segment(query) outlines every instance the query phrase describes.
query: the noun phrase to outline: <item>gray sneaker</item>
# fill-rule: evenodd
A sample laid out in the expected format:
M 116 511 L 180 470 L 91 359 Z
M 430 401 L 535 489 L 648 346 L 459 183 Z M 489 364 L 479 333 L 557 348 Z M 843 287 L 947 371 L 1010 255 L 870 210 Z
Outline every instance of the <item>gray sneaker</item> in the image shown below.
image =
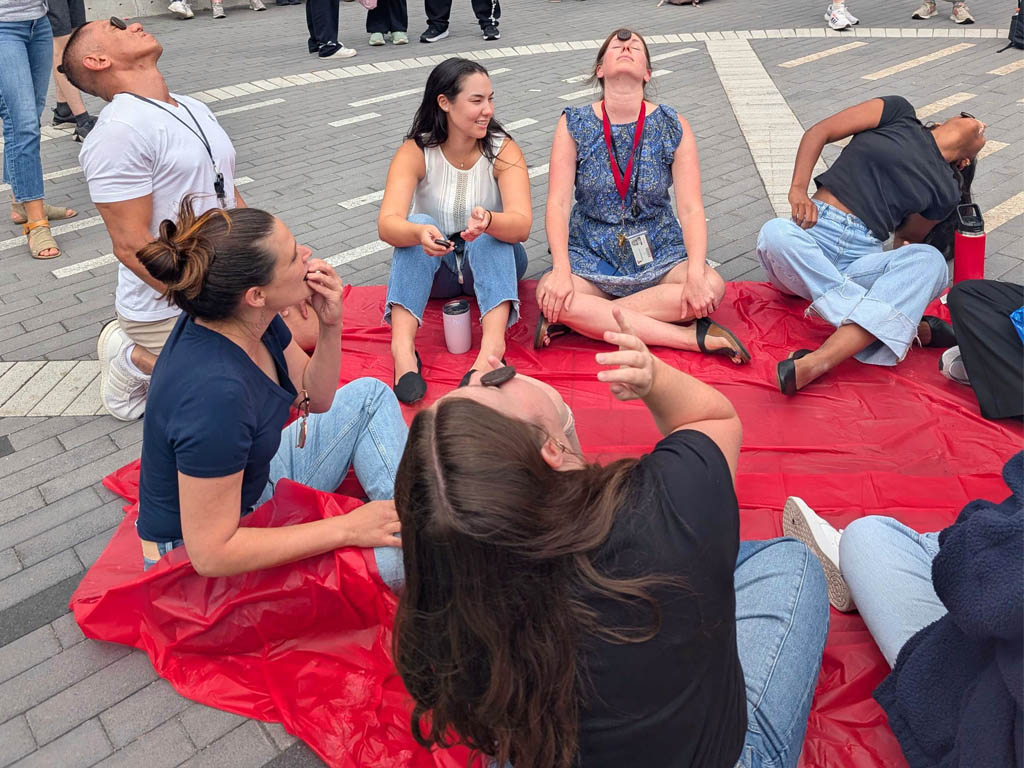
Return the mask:
M 215 19 L 219 19 L 226 18 L 226 14 L 224 10 L 222 2 L 213 2 L 211 6 L 212 10 L 212 17 Z

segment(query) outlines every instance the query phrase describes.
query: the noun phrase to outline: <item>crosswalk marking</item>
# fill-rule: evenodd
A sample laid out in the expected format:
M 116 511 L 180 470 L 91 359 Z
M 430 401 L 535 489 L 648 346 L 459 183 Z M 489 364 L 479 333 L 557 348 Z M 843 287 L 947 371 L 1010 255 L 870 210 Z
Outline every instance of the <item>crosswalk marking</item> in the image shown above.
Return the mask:
M 987 74 L 999 76 L 1004 76 L 1015 72 L 1023 68 L 1024 68 L 1024 59 L 1020 59 L 1006 65 L 999 67 L 988 72 Z
M 923 56 L 917 57 L 893 66 L 862 76 L 862 79 L 874 81 L 950 56 L 973 47 L 975 44 L 960 43 Z
M 1002 203 L 985 212 L 984 217 L 986 228 L 986 232 L 990 233 L 999 227 L 1011 220 L 1024 213 L 1024 192 L 1020 192 Z
M 785 68 L 791 68 L 816 61 L 834 55 L 859 48 L 869 44 L 865 42 L 853 42 L 837 46 L 815 53 L 781 63 L 779 66 Z
M 354 124 L 381 117 L 380 113 L 371 112 L 350 117 L 331 122 L 328 125 L 332 127 L 342 127 L 346 125 Z

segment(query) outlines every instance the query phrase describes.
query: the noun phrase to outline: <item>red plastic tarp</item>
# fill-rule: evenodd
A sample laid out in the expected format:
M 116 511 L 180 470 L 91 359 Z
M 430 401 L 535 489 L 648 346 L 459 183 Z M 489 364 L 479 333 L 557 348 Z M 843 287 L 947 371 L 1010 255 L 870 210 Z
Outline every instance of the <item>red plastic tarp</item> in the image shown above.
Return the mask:
M 158 671 L 188 698 L 247 716 L 281 722 L 333 767 L 465 766 L 468 753 L 459 749 L 429 753 L 416 745 L 407 727 L 410 703 L 389 657 L 395 601 L 360 551 L 348 550 L 239 577 L 207 579 L 197 576 L 180 550 L 143 575 L 132 505 L 124 521 L 71 600 L 76 617 L 87 636 L 142 648 Z M 939 376 L 936 350 L 913 349 L 902 364 L 888 369 L 849 361 L 793 398 L 784 398 L 775 387 L 775 362 L 796 348 L 817 346 L 832 329 L 802 316 L 805 302 L 782 296 L 766 284 L 730 284 L 726 302 L 714 317 L 740 334 L 753 354 L 752 364 L 738 368 L 724 358 L 659 349 L 661 357 L 717 387 L 731 399 L 742 417 L 745 433 L 737 481 L 743 538 L 781 536 L 780 511 L 787 495 L 799 495 L 838 527 L 861 515 L 888 514 L 924 532 L 948 526 L 968 499 L 1006 497 L 999 470 L 1022 443 L 1021 425 L 982 420 L 971 390 Z M 833 768 L 894 768 L 907 765 L 871 692 L 889 670 L 858 616 L 832 612 L 828 640 L 800 765 Z M 582 445 L 592 459 L 641 454 L 659 437 L 642 403 L 619 403 L 595 377 L 594 354 L 604 345 L 575 336 L 558 338 L 547 350 L 533 351 L 533 285 L 522 285 L 523 315 L 531 320 L 511 329 L 506 359 L 519 370 L 553 384 L 573 408 Z M 391 381 L 390 331 L 382 325 L 383 287 L 346 289 L 342 383 L 362 375 Z M 253 514 L 247 525 L 278 525 L 346 512 L 357 502 L 283 482 L 273 500 Z M 452 356 L 445 350 L 438 306 L 431 307 L 417 341 L 429 387 L 427 403 L 456 385 L 473 356 Z M 108 476 L 106 484 L 134 504 L 138 492 L 136 462 Z

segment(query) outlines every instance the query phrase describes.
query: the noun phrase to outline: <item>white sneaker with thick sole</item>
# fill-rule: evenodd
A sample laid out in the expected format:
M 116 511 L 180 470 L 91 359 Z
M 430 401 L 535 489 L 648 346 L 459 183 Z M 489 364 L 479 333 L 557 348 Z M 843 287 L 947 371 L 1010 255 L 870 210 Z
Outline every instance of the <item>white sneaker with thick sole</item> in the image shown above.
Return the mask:
M 961 354 L 957 345 L 944 351 L 939 360 L 939 368 L 940 372 L 945 378 L 963 385 L 970 385 L 969 378 L 963 363 Z
M 844 4 L 835 7 L 836 12 L 840 13 L 852 25 L 858 25 L 860 20 L 851 13 L 844 3 Z M 826 21 L 830 21 L 833 10 L 833 5 L 830 4 L 826 9 L 824 16 Z
M 840 31 L 851 28 L 851 24 L 842 11 L 842 7 L 837 8 L 834 5 L 828 17 L 828 27 L 833 30 Z
M 937 7 L 935 2 L 929 2 L 925 1 L 912 15 L 912 19 L 917 20 L 925 20 L 938 15 Z
M 194 13 L 188 4 L 182 0 L 174 0 L 168 7 L 169 12 L 182 19 L 189 19 L 194 17 Z
M 838 610 L 846 613 L 855 609 L 849 588 L 841 574 L 839 564 L 839 543 L 842 533 L 820 517 L 799 497 L 789 497 L 786 501 L 783 512 L 783 530 L 785 534 L 801 541 L 814 553 L 821 563 L 826 576 L 830 603 Z
M 965 3 L 956 3 L 953 7 L 950 19 L 958 24 L 973 24 L 974 20 Z
M 128 366 L 125 359 L 134 343 L 122 330 L 116 319 L 104 325 L 97 343 L 97 350 L 101 368 L 101 378 L 100 391 L 102 404 L 111 415 L 122 421 L 135 421 L 144 414 L 150 377 Z
M 213 2 L 211 5 L 212 14 L 212 18 L 217 19 L 221 19 L 226 18 L 226 14 L 222 2 Z

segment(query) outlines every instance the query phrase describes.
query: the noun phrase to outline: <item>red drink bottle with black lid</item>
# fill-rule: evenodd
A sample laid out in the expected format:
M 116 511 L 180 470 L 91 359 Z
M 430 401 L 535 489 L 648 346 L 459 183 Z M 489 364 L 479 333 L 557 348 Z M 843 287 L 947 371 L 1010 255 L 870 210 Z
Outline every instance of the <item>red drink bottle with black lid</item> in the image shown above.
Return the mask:
M 954 261 L 953 280 L 954 284 L 971 279 L 980 279 L 984 278 L 985 246 L 986 238 L 983 219 L 978 204 L 962 204 L 957 207 L 957 221 L 954 239 Z

